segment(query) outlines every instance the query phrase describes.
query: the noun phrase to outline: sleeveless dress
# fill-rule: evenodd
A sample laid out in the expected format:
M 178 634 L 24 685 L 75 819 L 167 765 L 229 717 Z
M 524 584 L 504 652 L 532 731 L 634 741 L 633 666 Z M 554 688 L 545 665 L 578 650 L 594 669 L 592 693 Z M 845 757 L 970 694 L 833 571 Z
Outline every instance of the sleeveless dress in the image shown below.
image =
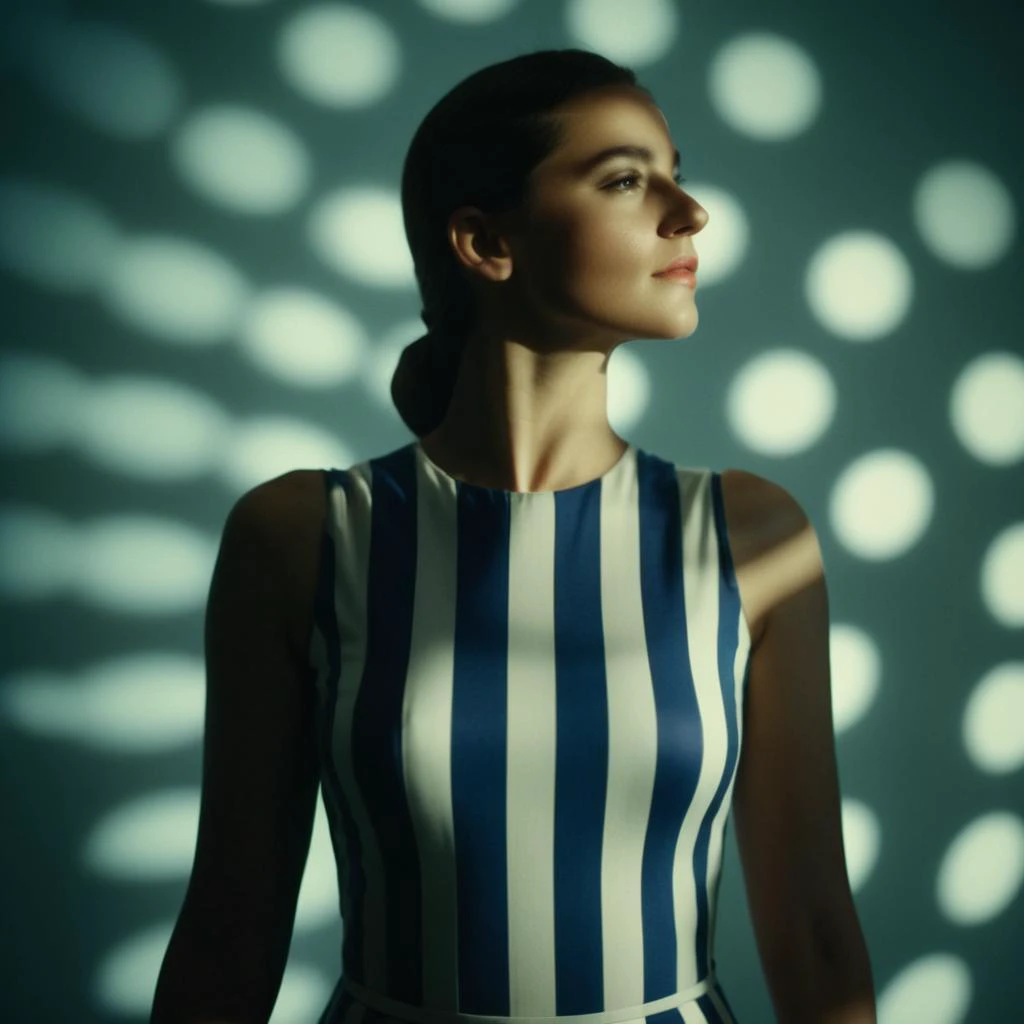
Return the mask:
M 722 852 L 739 754 L 751 636 L 741 606 L 727 533 L 719 472 L 678 467 L 632 445 L 603 477 L 559 492 L 513 492 L 465 484 L 432 463 L 418 441 L 345 470 L 324 470 L 327 503 L 309 654 L 316 689 L 321 791 L 337 864 L 343 935 L 340 977 L 319 1024 L 496 1024 L 731 1023 L 736 1019 L 715 974 L 714 935 Z

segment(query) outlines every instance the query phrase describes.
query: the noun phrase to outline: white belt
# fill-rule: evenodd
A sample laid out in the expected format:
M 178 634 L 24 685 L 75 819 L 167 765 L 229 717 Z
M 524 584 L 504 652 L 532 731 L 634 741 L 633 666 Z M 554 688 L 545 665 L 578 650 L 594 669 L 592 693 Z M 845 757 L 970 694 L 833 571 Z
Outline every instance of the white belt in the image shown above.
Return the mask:
M 508 1016 L 464 1013 L 424 1008 L 394 1000 L 365 988 L 344 975 L 341 980 L 343 985 L 355 1000 L 382 1013 L 419 1024 L 525 1024 L 609 1024 L 648 1016 L 678 1007 L 703 995 L 713 984 L 715 977 L 713 972 L 691 987 L 660 999 L 637 1005 L 603 1012 L 554 1016 Z

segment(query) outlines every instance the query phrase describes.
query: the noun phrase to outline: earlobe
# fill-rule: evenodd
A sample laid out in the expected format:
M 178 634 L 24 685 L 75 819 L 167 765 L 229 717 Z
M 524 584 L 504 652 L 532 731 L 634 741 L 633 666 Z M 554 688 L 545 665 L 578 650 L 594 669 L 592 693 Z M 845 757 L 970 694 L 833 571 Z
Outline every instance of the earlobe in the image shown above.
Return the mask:
M 453 212 L 449 220 L 448 231 L 449 242 L 457 259 L 467 270 L 493 281 L 503 281 L 512 275 L 512 257 L 503 238 L 490 230 L 486 219 L 479 209 L 472 207 L 463 207 Z
M 513 261 L 511 255 L 504 252 L 500 254 L 490 255 L 482 258 L 478 266 L 479 272 L 495 283 L 506 280 L 512 276 Z

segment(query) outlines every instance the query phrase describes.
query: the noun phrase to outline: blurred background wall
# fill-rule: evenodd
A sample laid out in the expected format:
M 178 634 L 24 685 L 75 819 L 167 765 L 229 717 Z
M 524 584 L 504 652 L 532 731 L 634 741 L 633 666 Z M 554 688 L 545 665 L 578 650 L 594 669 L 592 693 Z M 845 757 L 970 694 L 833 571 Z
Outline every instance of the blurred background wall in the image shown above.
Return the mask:
M 831 678 L 848 870 L 870 950 L 883 1024 L 948 1024 L 1021 1020 L 1024 713 L 1024 487 L 1024 366 L 1021 359 L 1022 25 L 1019 5 L 865 1 L 855 4 L 693 0 L 380 0 L 376 2 L 5 0 L 0 21 L 3 134 L 0 175 L 0 601 L 0 781 L 3 804 L 0 1020 L 83 1023 L 146 1020 L 157 971 L 188 880 L 197 823 L 203 717 L 202 618 L 225 513 L 243 490 L 294 467 L 347 467 L 412 441 L 388 396 L 400 349 L 423 331 L 398 197 L 402 158 L 421 117 L 445 91 L 478 67 L 530 50 L 582 46 L 634 67 L 667 116 L 690 190 L 711 216 L 695 243 L 701 259 L 698 332 L 678 343 L 638 340 L 617 350 L 609 367 L 609 416 L 620 435 L 678 465 L 749 468 L 790 488 L 814 521 L 826 561 L 831 613 Z M 275 1023 L 314 1021 L 337 977 L 341 933 L 334 866 L 320 807 Z M 727 834 L 716 943 L 717 969 L 741 1022 L 771 1021 L 731 827 Z

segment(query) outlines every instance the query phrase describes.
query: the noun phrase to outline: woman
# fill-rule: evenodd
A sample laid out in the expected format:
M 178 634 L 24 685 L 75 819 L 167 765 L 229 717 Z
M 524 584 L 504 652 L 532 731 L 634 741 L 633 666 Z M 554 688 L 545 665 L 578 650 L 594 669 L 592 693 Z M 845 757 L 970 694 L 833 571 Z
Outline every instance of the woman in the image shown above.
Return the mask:
M 781 487 L 751 473 L 681 469 L 620 439 L 607 423 L 605 366 L 613 349 L 627 339 L 688 337 L 698 325 L 693 275 L 662 273 L 673 262 L 692 258 L 708 213 L 680 187 L 668 123 L 632 73 L 592 53 L 570 50 L 533 53 L 480 70 L 431 109 L 412 141 L 401 180 L 405 224 L 430 331 L 402 354 L 391 393 L 416 442 L 345 471 L 294 471 L 247 492 L 229 514 L 209 596 L 206 627 L 208 689 L 201 818 L 192 880 L 159 977 L 153 1021 L 254 1021 L 269 1018 L 285 965 L 319 784 L 337 857 L 344 933 L 341 976 L 320 1023 L 545 1018 L 601 1024 L 664 1017 L 688 1024 L 736 1019 L 715 970 L 714 929 L 724 832 L 733 811 L 755 933 L 778 1020 L 867 1024 L 875 1019 L 870 963 L 845 874 L 829 693 L 827 603 L 819 546 L 800 505 Z

